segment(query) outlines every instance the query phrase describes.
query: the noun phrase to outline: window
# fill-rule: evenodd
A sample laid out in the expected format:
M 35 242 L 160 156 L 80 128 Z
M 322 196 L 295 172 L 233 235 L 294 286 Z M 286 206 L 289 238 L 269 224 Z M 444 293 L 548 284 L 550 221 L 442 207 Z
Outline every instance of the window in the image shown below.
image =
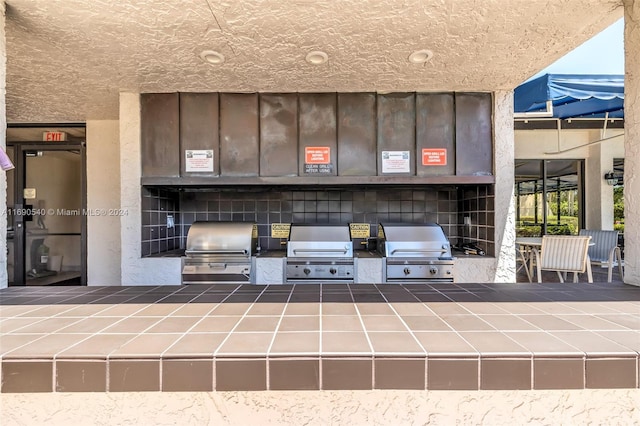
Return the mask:
M 545 234 L 562 235 L 577 234 L 579 229 L 583 227 L 584 219 L 583 205 L 584 195 L 583 190 L 584 162 L 580 160 L 515 160 L 516 234 L 520 236 L 540 236 Z

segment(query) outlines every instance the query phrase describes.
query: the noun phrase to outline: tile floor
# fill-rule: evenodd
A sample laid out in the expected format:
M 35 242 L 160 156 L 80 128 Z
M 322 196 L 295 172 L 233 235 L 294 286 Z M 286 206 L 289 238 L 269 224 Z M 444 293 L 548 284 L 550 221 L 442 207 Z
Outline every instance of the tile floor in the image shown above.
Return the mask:
M 640 321 L 640 288 L 617 283 L 569 283 L 366 285 L 242 285 L 118 287 L 16 287 L 0 290 L 0 348 L 2 392 L 57 392 L 370 389 L 430 389 L 435 390 L 633 388 L 639 387 Z

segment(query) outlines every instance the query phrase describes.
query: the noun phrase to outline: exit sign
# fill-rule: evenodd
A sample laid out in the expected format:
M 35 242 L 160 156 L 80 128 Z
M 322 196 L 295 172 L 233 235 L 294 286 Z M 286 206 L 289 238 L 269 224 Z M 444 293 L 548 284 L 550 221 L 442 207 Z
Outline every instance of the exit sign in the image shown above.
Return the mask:
M 44 132 L 43 135 L 43 141 L 48 142 L 53 142 L 66 141 L 67 136 L 66 132 Z

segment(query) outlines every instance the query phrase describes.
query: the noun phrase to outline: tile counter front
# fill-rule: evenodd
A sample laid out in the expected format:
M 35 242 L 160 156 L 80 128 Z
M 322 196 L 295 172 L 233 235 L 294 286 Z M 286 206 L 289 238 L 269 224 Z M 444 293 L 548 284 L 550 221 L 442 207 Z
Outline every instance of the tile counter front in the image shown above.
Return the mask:
M 496 258 L 489 256 L 468 256 L 455 253 L 454 281 L 458 283 L 473 282 L 491 282 L 495 280 L 491 266 Z M 256 282 L 260 285 L 276 285 L 284 283 L 284 275 L 286 251 L 280 250 L 273 250 L 260 253 L 256 258 Z M 356 283 L 369 284 L 382 282 L 383 274 L 383 260 L 380 255 L 362 250 L 357 250 L 355 253 Z M 184 250 L 175 250 L 162 254 L 143 259 L 149 263 L 147 267 L 161 269 L 166 271 L 165 277 L 176 285 L 181 283 L 181 262 L 180 257 L 184 254 Z
M 265 253 L 261 253 L 256 258 L 256 283 L 263 284 L 282 284 L 286 281 L 285 276 L 285 265 L 286 251 L 270 251 Z M 356 283 L 369 283 L 382 282 L 383 276 L 382 272 L 383 268 L 383 260 L 381 256 L 376 253 L 360 250 L 356 250 L 354 254 L 355 279 Z
M 2 392 L 74 392 L 251 390 L 388 389 L 478 390 L 638 388 L 640 341 L 640 289 L 622 284 L 433 284 L 411 285 L 227 285 L 193 286 L 8 288 L 0 291 Z

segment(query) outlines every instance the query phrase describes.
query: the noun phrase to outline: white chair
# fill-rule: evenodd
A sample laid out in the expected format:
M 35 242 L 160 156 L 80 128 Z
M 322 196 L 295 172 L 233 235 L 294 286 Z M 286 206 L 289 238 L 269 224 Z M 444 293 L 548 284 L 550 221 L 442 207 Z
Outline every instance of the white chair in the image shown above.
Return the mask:
M 614 267 L 617 263 L 621 280 L 624 281 L 623 268 L 623 262 L 620 248 L 618 245 L 618 236 L 619 232 L 614 230 L 593 230 L 581 229 L 578 234 L 591 236 L 591 241 L 593 244 L 589 247 L 588 252 L 591 263 L 608 269 L 607 282 L 612 282 L 612 272 Z
M 591 266 L 588 256 L 588 249 L 591 236 L 543 235 L 540 251 L 533 247 L 534 260 L 539 284 L 542 282 L 542 271 L 556 271 L 562 284 L 568 272 L 573 272 L 573 282 L 578 282 L 578 274 L 587 271 L 588 281 L 592 284 L 593 280 Z

